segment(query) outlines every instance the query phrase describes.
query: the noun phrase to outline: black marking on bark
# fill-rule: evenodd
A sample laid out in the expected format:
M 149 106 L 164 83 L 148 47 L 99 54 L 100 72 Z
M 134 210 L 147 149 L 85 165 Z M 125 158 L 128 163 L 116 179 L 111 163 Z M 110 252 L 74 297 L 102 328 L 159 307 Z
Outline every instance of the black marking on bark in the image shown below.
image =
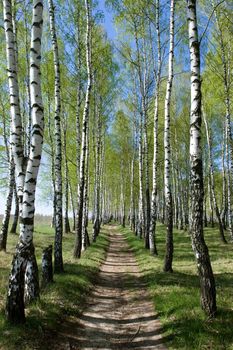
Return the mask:
M 20 217 L 20 223 L 24 225 L 33 225 L 34 223 L 34 218 L 24 218 Z

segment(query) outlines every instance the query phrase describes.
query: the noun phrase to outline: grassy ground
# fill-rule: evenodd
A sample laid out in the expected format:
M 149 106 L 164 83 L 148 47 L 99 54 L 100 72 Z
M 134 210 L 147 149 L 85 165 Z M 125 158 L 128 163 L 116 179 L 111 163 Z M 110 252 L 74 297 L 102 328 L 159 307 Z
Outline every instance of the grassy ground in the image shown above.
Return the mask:
M 6 295 L 6 291 L 12 256 L 17 240 L 17 236 L 11 234 L 9 237 L 7 253 L 0 252 L 0 350 L 6 350 L 16 349 L 20 350 L 43 349 L 47 349 L 46 344 L 42 339 L 47 339 L 49 333 L 54 336 L 56 328 L 61 326 L 64 319 L 65 315 L 77 315 L 82 309 L 86 297 L 93 285 L 94 279 L 101 263 L 104 258 L 108 244 L 108 240 L 104 230 L 96 242 L 84 253 L 82 258 L 78 261 L 72 258 L 74 239 L 74 234 L 64 235 L 63 243 L 64 261 L 65 274 L 54 275 L 54 283 L 49 286 L 41 295 L 40 300 L 26 309 L 27 321 L 23 326 L 11 326 L 5 321 L 4 310 Z M 54 235 L 53 231 L 48 224 L 43 223 L 35 227 L 35 242 L 37 258 L 40 270 L 41 266 L 41 257 L 42 249 L 52 243 L 54 239 Z
M 200 308 L 199 283 L 196 273 L 196 268 L 188 234 L 177 230 L 174 231 L 174 273 L 171 274 L 163 273 L 162 269 L 164 256 L 165 234 L 166 230 L 163 225 L 158 225 L 157 232 L 158 257 L 151 257 L 145 249 L 142 241 L 135 237 L 129 229 L 121 229 L 127 238 L 128 242 L 134 251 L 144 279 L 148 282 L 156 310 L 159 315 L 163 326 L 164 336 L 168 336 L 170 340 L 167 345 L 171 349 L 186 349 L 190 350 L 199 349 L 203 350 L 208 349 L 218 350 L 223 349 L 233 349 L 233 333 L 232 329 L 233 323 L 233 250 L 232 244 L 225 245 L 220 242 L 217 230 L 209 228 L 205 230 L 205 236 L 209 249 L 213 268 L 216 280 L 218 312 L 217 317 L 213 320 L 207 320 Z

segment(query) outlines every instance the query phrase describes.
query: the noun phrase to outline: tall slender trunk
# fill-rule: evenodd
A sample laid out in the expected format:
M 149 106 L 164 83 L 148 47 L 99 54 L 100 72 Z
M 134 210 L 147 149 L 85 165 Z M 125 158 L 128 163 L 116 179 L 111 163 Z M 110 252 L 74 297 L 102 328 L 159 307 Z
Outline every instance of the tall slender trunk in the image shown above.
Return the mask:
M 170 134 L 170 109 L 173 75 L 174 48 L 174 21 L 175 1 L 171 0 L 170 11 L 170 45 L 169 58 L 168 77 L 166 93 L 165 104 L 165 113 L 164 136 L 164 181 L 165 199 L 166 221 L 167 230 L 166 243 L 166 251 L 164 263 L 164 272 L 172 272 L 173 248 L 173 208 L 172 203 L 171 180 L 171 159 Z
M 96 114 L 97 118 L 97 127 L 96 144 L 95 146 L 96 150 L 95 155 L 96 153 L 95 162 L 95 186 L 94 197 L 95 195 L 94 204 L 95 202 L 94 211 L 94 215 L 93 236 L 93 241 L 95 242 L 100 230 L 100 180 L 101 182 L 100 175 L 100 171 L 101 141 L 101 129 L 102 131 L 101 125 L 101 121 L 100 110 L 98 109 Z
M 149 68 L 148 70 L 149 63 L 147 59 L 146 39 L 144 35 L 143 42 L 142 52 L 143 60 L 142 64 L 143 68 L 143 77 L 142 82 L 140 82 L 142 94 L 142 109 L 144 117 L 143 127 L 144 147 L 144 151 L 145 173 L 145 201 L 146 205 L 145 216 L 145 248 L 148 249 L 150 248 L 149 243 L 150 219 L 151 215 L 150 190 L 149 164 L 149 157 L 148 134 L 148 115 L 147 111 L 148 107 L 149 100 L 148 102 L 148 97 L 149 73 Z
M 80 122 L 81 110 L 81 73 L 82 61 L 81 42 L 80 21 L 80 14 L 78 9 L 77 26 L 77 57 L 78 61 L 77 64 L 77 94 L 76 125 L 76 153 L 77 177 L 77 181 L 79 184 L 80 168 L 80 158 L 81 138 Z
M 232 174 L 231 169 L 231 161 L 230 156 L 229 145 L 227 135 L 226 138 L 226 152 L 227 170 L 227 204 L 228 226 L 231 239 L 233 239 L 233 226 L 232 217 L 231 200 L 231 178 Z M 226 132 L 227 134 L 227 129 Z
M 12 188 L 8 187 L 8 191 L 6 203 L 5 214 L 3 220 L 2 227 L 2 231 L 4 232 L 8 232 L 9 222 L 10 218 L 13 196 L 14 194 L 15 204 L 15 209 L 13 221 L 10 233 L 16 233 L 17 226 L 19 214 L 19 203 L 18 199 L 16 183 L 15 176 L 15 170 L 14 161 L 12 151 L 9 150 L 7 133 L 6 130 L 6 113 L 4 104 L 0 100 L 1 104 L 2 110 L 3 138 L 6 152 L 7 162 L 8 160 L 9 176 L 9 185 L 12 186 L 12 182 L 13 180 L 13 195 L 11 195 L 11 192 Z M 11 182 L 12 169 L 10 168 L 13 167 L 14 169 L 14 178 Z M 10 162 L 13 162 L 11 165 L 10 166 Z M 7 218 L 7 215 L 9 215 L 9 218 Z M 10 199 L 11 197 L 11 201 L 10 203 Z M 15 46 L 16 48 L 16 43 Z
M 133 232 L 135 232 L 135 207 L 134 190 L 134 178 L 135 156 L 135 151 L 133 148 L 133 155 L 131 163 L 131 173 L 130 190 L 130 227 Z
M 30 65 L 29 50 L 29 46 L 30 44 L 28 40 L 28 28 L 27 17 L 27 13 L 26 2 L 25 5 L 23 9 L 24 15 L 25 38 L 24 45 L 25 43 L 26 59 L 26 85 L 27 95 L 28 115 L 27 128 L 26 143 L 25 147 L 27 156 L 28 156 L 30 151 L 31 135 L 32 122 L 31 105 L 31 101 L 30 82 Z
M 63 226 L 62 197 L 62 152 L 61 129 L 61 98 L 60 75 L 60 66 L 56 30 L 55 26 L 54 9 L 53 0 L 48 0 L 49 8 L 50 31 L 52 43 L 54 64 L 55 80 L 55 118 L 54 124 L 55 128 L 54 132 L 55 144 L 55 160 L 54 164 L 55 176 L 55 199 L 56 197 L 55 206 L 55 230 L 54 253 L 54 271 L 58 273 L 63 272 L 64 268 L 63 267 L 62 246 Z
M 228 218 L 229 232 L 232 241 L 233 239 L 233 227 L 232 220 L 231 195 L 231 191 L 230 187 L 232 187 L 233 183 L 233 156 L 232 133 L 231 119 L 230 100 L 230 84 L 228 70 L 227 59 L 227 55 L 225 45 L 224 47 L 223 32 L 219 20 L 217 9 L 213 1 L 212 0 L 212 5 L 214 9 L 214 12 L 218 30 L 219 32 L 219 36 L 221 53 L 221 57 L 223 68 L 223 79 L 225 99 L 226 121 L 226 151 L 227 155 L 228 177 Z
M 104 213 L 104 207 L 105 209 L 104 202 L 105 183 L 105 144 L 105 134 L 104 134 L 102 139 L 101 146 L 101 153 L 100 172 L 100 224 L 103 223 Z
M 55 222 L 56 204 L 55 177 L 55 173 L 54 168 L 55 170 L 54 161 L 54 141 L 52 129 L 51 124 L 51 105 L 50 92 L 48 88 L 47 92 L 47 96 L 48 102 L 47 100 L 48 112 L 48 132 L 50 144 L 51 168 L 51 177 L 53 192 L 53 211 L 51 223 L 51 227 L 53 227 L 55 226 Z M 49 73 L 48 68 L 48 64 L 47 66 L 47 77 Z
M 227 206 L 227 185 L 226 176 L 225 157 L 226 135 L 225 129 L 226 131 L 225 124 L 225 120 L 223 123 L 223 132 L 222 151 L 222 194 L 221 213 L 221 218 L 223 225 L 224 229 L 226 229 L 226 224 Z
M 143 81 L 142 66 L 139 44 L 138 34 L 138 30 L 137 25 L 135 20 L 134 25 L 134 32 L 136 48 L 137 62 L 137 70 L 140 89 L 141 99 L 140 113 L 139 132 L 139 146 L 138 144 L 139 150 L 139 202 L 138 225 L 138 234 L 140 238 L 145 237 L 146 231 L 147 231 L 146 222 L 145 210 L 144 191 L 143 192 L 144 187 L 144 160 L 148 161 L 145 158 L 144 150 L 145 150 L 143 143 L 143 135 L 145 139 L 145 135 L 146 112 L 145 89 L 145 85 Z M 146 184 L 148 184 L 148 178 L 146 179 Z M 146 193 L 146 204 L 148 198 Z M 147 153 L 146 157 L 149 155 Z M 147 172 L 146 175 L 147 177 Z
M 211 188 L 211 180 L 210 173 L 208 173 L 208 191 L 209 197 L 208 195 L 209 199 L 209 223 L 212 228 L 214 227 L 214 219 L 213 202 L 213 198 Z
M 85 0 L 86 12 L 87 25 L 86 34 L 86 55 L 87 73 L 88 79 L 87 83 L 86 96 L 84 110 L 83 114 L 82 131 L 82 139 L 80 161 L 79 183 L 78 188 L 78 206 L 77 210 L 76 233 L 76 238 L 74 250 L 74 257 L 80 258 L 81 254 L 82 238 L 82 224 L 83 216 L 84 200 L 85 178 L 85 171 L 86 149 L 86 141 L 87 141 L 86 137 L 89 119 L 89 110 L 91 91 L 92 82 L 91 63 L 91 22 L 90 24 L 91 18 L 90 0 Z
M 70 179 L 69 182 L 69 189 L 70 197 L 71 205 L 73 216 L 73 224 L 72 231 L 75 231 L 75 225 L 76 217 L 75 212 L 74 197 L 72 188 Z
M 138 225 L 137 232 L 138 230 L 138 235 L 141 239 L 144 235 L 145 231 L 145 214 L 144 205 L 143 186 L 143 154 L 142 135 L 142 114 L 140 114 L 140 120 L 139 139 L 139 187 L 139 201 L 138 208 L 139 206 L 138 219 Z
M 149 162 L 148 147 L 148 143 L 147 124 L 147 114 L 148 113 L 144 112 L 144 147 L 145 167 L 145 189 L 146 209 L 145 228 L 145 248 L 148 249 L 150 248 L 149 240 L 150 222 L 151 213 L 150 198 L 150 193 L 149 174 Z
M 150 251 L 151 255 L 158 255 L 155 238 L 156 223 L 157 217 L 157 179 L 158 157 L 158 120 L 159 104 L 160 86 L 161 64 L 161 53 L 160 30 L 160 0 L 157 0 L 156 5 L 156 22 L 157 44 L 157 64 L 156 85 L 155 98 L 154 117 L 154 121 L 153 136 L 154 140 L 153 157 L 153 162 L 152 171 L 153 173 L 152 178 L 153 182 L 152 186 L 151 203 L 151 217 L 149 237 L 149 241 Z
M 178 229 L 178 218 L 179 214 L 178 209 L 178 199 L 177 182 L 178 180 L 176 176 L 174 161 L 175 156 L 174 155 L 172 148 L 171 149 L 171 169 L 172 177 L 173 195 L 173 203 L 172 205 L 174 209 L 173 212 L 173 222 L 174 226 Z
M 13 219 L 12 225 L 10 231 L 10 233 L 16 234 L 17 227 L 19 216 L 19 203 L 17 194 L 17 190 L 15 180 L 15 175 L 14 178 L 14 193 L 15 209 Z
M 8 165 L 8 187 L 5 205 L 5 210 L 2 222 L 2 225 L 0 235 L 0 250 L 2 250 L 6 251 L 6 248 L 8 232 L 10 218 L 13 195 L 13 194 L 15 183 L 15 170 L 14 161 L 12 156 L 11 147 L 9 151 L 8 142 L 8 140 L 6 130 L 6 120 L 5 109 L 3 105 L 2 103 L 3 111 L 3 118 L 2 122 L 3 126 L 3 137 Z
M 69 213 L 69 173 L 67 157 L 67 146 L 66 142 L 67 136 L 67 121 L 64 115 L 63 132 L 63 144 L 64 164 L 64 178 L 65 198 L 65 208 L 64 221 L 64 225 L 65 233 L 70 233 Z
M 89 181 L 89 127 L 87 128 L 86 139 L 86 143 L 87 147 L 86 151 L 85 170 L 85 178 L 84 197 L 84 206 L 83 211 L 82 230 L 82 251 L 85 251 L 90 244 L 88 230 L 88 207 L 89 199 L 88 195 Z
M 192 247 L 195 254 L 200 281 L 201 293 L 201 305 L 205 313 L 212 318 L 216 313 L 216 295 L 215 282 L 210 260 L 208 249 L 204 239 L 203 230 L 203 176 L 202 161 L 201 138 L 201 125 L 202 121 L 201 110 L 201 89 L 200 66 L 200 56 L 196 12 L 196 0 L 187 0 L 187 11 L 189 39 L 191 78 L 191 102 L 190 125 L 190 165 L 191 169 L 190 180 L 191 219 L 190 226 L 190 232 L 192 243 Z
M 183 210 L 183 206 L 182 197 L 183 191 L 180 173 L 179 168 L 178 155 L 178 151 L 176 147 L 175 151 L 175 155 L 174 174 L 175 178 L 176 176 L 177 188 L 177 195 L 176 193 L 177 201 L 177 209 L 178 213 L 177 222 L 178 228 L 179 230 L 183 230 L 184 216 Z M 177 134 L 175 129 L 175 141 L 176 145 L 178 145 Z
M 25 165 L 26 161 L 24 157 L 24 152 L 22 140 L 22 124 L 20 108 L 19 95 L 18 77 L 17 64 L 17 55 L 15 41 L 15 37 L 13 29 L 13 20 L 11 2 L 10 0 L 3 1 L 4 23 L 6 42 L 6 46 L 7 66 L 9 86 L 10 95 L 11 117 L 11 141 L 12 153 L 16 167 L 17 185 L 17 190 L 20 202 L 22 204 L 23 189 L 24 185 L 25 171 Z
M 13 42 L 12 17 L 11 4 L 9 0 L 4 0 L 4 23 L 7 47 L 7 63 L 10 94 L 12 124 L 11 125 L 11 145 L 16 167 L 18 182 L 18 191 L 21 205 L 20 216 L 20 235 L 19 240 L 13 260 L 12 267 L 9 279 L 9 286 L 7 296 L 6 311 L 7 319 L 12 323 L 21 323 L 25 321 L 24 304 L 24 298 L 31 299 L 38 297 L 39 293 L 38 276 L 38 270 L 35 258 L 33 240 L 34 219 L 35 205 L 35 194 L 37 178 L 41 156 L 43 139 L 44 121 L 44 116 L 41 92 L 40 71 L 41 47 L 43 3 L 39 0 L 33 0 L 33 13 L 31 35 L 30 64 L 30 79 L 32 119 L 33 120 L 31 146 L 28 160 L 26 164 L 24 160 L 22 140 L 22 127 L 19 106 L 19 92 L 17 79 L 16 58 L 16 54 Z M 24 167 L 26 168 L 26 174 L 25 176 Z
M 8 191 L 6 199 L 5 210 L 3 218 L 2 225 L 0 233 L 0 250 L 2 250 L 6 251 L 6 248 L 7 240 L 9 223 L 11 210 L 13 194 L 14 189 L 15 175 L 15 168 L 13 159 L 10 155 L 9 166 L 9 176 Z
M 205 126 L 206 132 L 207 141 L 208 147 L 209 160 L 210 180 L 211 191 L 213 200 L 213 204 L 215 209 L 217 220 L 218 220 L 219 228 L 220 239 L 221 239 L 223 243 L 227 243 L 224 233 L 224 229 L 222 224 L 222 220 L 221 219 L 215 191 L 214 171 L 213 166 L 212 144 L 211 136 L 209 130 L 208 123 L 206 119 L 205 113 L 203 111 L 203 118 Z
M 120 172 L 121 172 L 120 176 L 121 180 L 120 191 L 120 213 L 121 211 L 120 217 L 121 221 L 121 225 L 124 229 L 125 225 L 125 201 L 124 186 L 123 169 L 123 160 L 121 160 L 121 168 Z

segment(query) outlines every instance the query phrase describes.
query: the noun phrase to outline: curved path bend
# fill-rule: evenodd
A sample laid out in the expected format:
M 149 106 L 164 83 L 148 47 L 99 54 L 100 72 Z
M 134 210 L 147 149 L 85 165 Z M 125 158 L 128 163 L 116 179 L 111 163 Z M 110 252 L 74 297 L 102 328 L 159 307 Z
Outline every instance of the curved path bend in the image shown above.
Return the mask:
M 105 262 L 101 266 L 95 287 L 89 297 L 87 301 L 85 309 L 79 318 L 70 319 L 62 325 L 56 343 L 56 349 L 81 350 L 126 350 L 130 349 L 141 350 L 153 350 L 158 349 L 163 350 L 167 349 L 163 342 L 162 330 L 158 317 L 154 311 L 154 307 L 145 285 L 142 280 L 136 260 L 125 239 L 121 233 L 117 232 L 116 227 L 109 227 L 109 238 L 110 242 L 108 251 Z

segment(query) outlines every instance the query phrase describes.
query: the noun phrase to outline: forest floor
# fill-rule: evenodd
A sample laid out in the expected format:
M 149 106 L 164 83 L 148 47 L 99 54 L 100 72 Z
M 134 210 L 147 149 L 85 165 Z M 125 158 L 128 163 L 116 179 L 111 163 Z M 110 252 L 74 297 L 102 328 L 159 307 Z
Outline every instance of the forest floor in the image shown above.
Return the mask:
M 18 236 L 10 234 L 7 247 L 7 253 L 0 252 L 0 350 L 62 350 L 107 349 L 116 350 L 139 349 L 165 349 L 165 345 L 172 350 L 182 349 L 191 350 L 233 350 L 233 334 L 232 330 L 233 318 L 233 255 L 232 244 L 225 245 L 219 240 L 218 227 L 205 229 L 205 238 L 208 245 L 216 282 L 218 311 L 215 319 L 209 320 L 200 308 L 200 291 L 195 260 L 188 233 L 174 229 L 174 248 L 173 273 L 163 273 L 163 264 L 165 248 L 166 227 L 158 223 L 156 231 L 156 239 L 159 256 L 153 257 L 144 247 L 144 241 L 137 238 L 130 229 L 117 226 L 104 226 L 96 242 L 77 260 L 72 257 L 75 235 L 70 233 L 63 236 L 63 250 L 65 273 L 54 276 L 54 282 L 41 292 L 40 300 L 26 308 L 26 324 L 19 326 L 11 326 L 6 322 L 4 311 L 10 266 Z M 54 242 L 54 229 L 50 228 L 49 221 L 44 222 L 41 218 L 36 225 L 34 240 L 39 270 L 41 275 L 41 250 Z M 90 224 L 89 233 L 93 229 Z
M 7 323 L 4 310 L 5 306 L 7 287 L 12 258 L 19 235 L 9 234 L 7 248 L 7 253 L 0 251 L 0 350 L 50 350 L 48 339 L 51 335 L 55 336 L 57 331 L 63 327 L 63 323 L 68 317 L 73 316 L 78 317 L 81 313 L 86 301 L 93 287 L 101 265 L 105 259 L 106 254 L 109 243 L 107 228 L 103 227 L 96 243 L 93 243 L 89 249 L 83 253 L 81 259 L 73 259 L 73 252 L 75 236 L 73 233 L 63 235 L 63 256 L 65 273 L 58 274 L 54 275 L 54 283 L 51 283 L 46 289 L 41 291 L 40 299 L 36 302 L 26 308 L 26 323 L 19 326 L 13 326 Z M 41 257 L 43 249 L 54 242 L 54 229 L 50 227 L 50 220 L 39 218 L 36 223 L 35 228 L 34 241 L 39 271 L 41 277 Z
M 94 349 L 109 350 L 120 350 L 135 349 L 139 350 L 160 349 L 166 350 L 164 343 L 166 339 L 163 334 L 160 322 L 157 315 L 154 311 L 154 307 L 145 284 L 139 271 L 138 265 L 125 237 L 118 231 L 116 226 L 109 226 L 109 246 L 106 259 L 101 266 L 98 277 L 92 292 L 86 302 L 86 306 L 82 314 L 78 317 L 70 317 L 66 319 L 54 340 L 50 339 L 50 349 L 90 350 Z

